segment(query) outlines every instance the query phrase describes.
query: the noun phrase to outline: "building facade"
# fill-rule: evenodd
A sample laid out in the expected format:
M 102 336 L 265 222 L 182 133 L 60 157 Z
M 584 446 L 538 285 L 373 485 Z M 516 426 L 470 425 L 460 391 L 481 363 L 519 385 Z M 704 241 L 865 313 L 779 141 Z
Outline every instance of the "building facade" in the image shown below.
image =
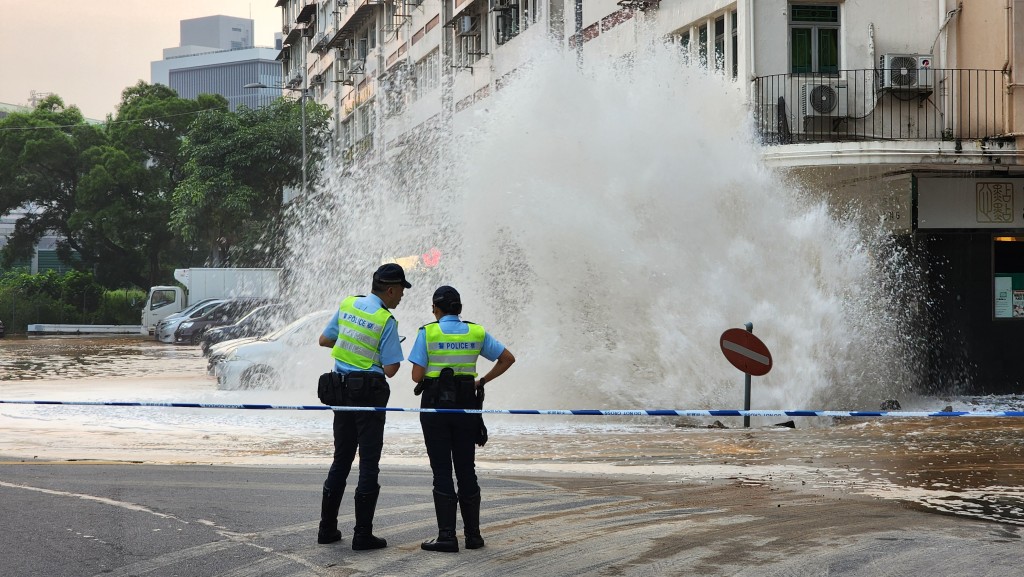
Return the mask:
M 281 66 L 277 59 L 279 48 L 253 46 L 253 20 L 226 16 L 212 16 L 180 21 L 180 46 L 164 49 L 162 60 L 151 62 L 151 83 L 169 86 L 182 97 L 192 99 L 203 93 L 220 94 L 228 100 L 231 110 L 236 110 L 240 104 L 254 109 L 268 104 L 281 96 L 281 90 L 274 88 L 257 90 L 245 89 L 244 84 L 258 82 L 270 87 L 281 86 Z
M 935 385 L 959 384 L 990 392 L 1024 392 L 1024 364 L 1014 345 L 1024 338 L 1024 74 L 1024 0 L 870 0 L 459 0 L 281 0 L 285 45 L 278 57 L 292 86 L 309 86 L 315 98 L 333 110 L 336 153 L 343 163 L 385 154 L 433 122 L 470 122 L 466 112 L 499 90 L 527 59 L 525 38 L 541 34 L 586 58 L 619 58 L 635 52 L 641 26 L 679 47 L 690 62 L 731 78 L 747 97 L 765 162 L 841 208 L 855 204 L 866 216 L 865 226 L 884 226 L 894 238 L 918 251 L 927 263 L 923 330 L 933 339 L 925 382 Z

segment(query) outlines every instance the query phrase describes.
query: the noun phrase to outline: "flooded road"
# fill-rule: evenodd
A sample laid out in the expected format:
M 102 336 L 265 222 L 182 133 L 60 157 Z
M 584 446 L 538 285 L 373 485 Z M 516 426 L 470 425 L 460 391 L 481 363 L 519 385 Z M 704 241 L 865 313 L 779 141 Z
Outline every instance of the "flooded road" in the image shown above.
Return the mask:
M 724 423 L 730 428 L 709 428 L 710 421 L 657 418 L 642 419 L 503 415 L 487 417 L 491 441 L 477 453 L 480 468 L 504 472 L 547 472 L 591 477 L 609 473 L 669 477 L 673 482 L 702 483 L 731 479 L 741 483 L 815 492 L 838 492 L 906 502 L 923 510 L 1024 526 L 1024 421 L 1008 418 L 854 419 L 797 419 L 795 428 L 762 426 L 743 431 L 738 420 Z M 0 410 L 0 456 L 26 460 L 107 460 L 160 463 L 324 465 L 330 461 L 330 413 L 315 411 L 266 411 L 145 407 L 1 405 Z M 312 385 L 302 390 L 223 391 L 206 372 L 206 361 L 197 348 L 166 345 L 142 338 L 66 338 L 0 339 L 0 400 L 25 400 L 256 403 L 318 405 Z M 384 463 L 425 465 L 417 413 L 389 413 Z M 939 406 L 951 404 L 958 410 L 1004 409 L 1021 405 L 1020 397 L 933 399 Z M 405 371 L 394 380 L 391 406 L 417 407 L 416 398 L 401 385 Z

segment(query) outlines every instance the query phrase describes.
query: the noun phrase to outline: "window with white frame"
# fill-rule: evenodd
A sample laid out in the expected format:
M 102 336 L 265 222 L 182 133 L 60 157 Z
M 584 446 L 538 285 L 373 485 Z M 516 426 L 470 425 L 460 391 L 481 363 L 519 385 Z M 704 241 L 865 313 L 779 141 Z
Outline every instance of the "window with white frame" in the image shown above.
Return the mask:
M 822 4 L 795 4 L 790 4 L 790 49 L 791 73 L 797 74 L 804 73 L 838 74 L 839 70 L 840 8 L 838 3 Z
M 434 49 L 416 63 L 416 99 L 420 98 L 426 93 L 437 88 L 440 84 L 440 53 L 438 49 Z

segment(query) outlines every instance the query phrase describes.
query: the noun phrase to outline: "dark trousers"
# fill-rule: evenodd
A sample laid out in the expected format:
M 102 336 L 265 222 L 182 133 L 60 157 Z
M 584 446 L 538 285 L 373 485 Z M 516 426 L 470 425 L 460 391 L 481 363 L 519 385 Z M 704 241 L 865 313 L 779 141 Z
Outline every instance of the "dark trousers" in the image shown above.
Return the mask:
M 433 490 L 447 495 L 456 495 L 452 475 L 453 469 L 458 482 L 458 494 L 469 497 L 479 494 L 480 490 L 475 472 L 475 441 L 479 428 L 479 419 L 477 415 L 465 414 L 421 413 L 420 420 L 433 477 Z
M 382 451 L 386 414 L 382 412 L 345 412 L 335 411 L 333 428 L 335 449 L 333 460 L 324 487 L 333 492 L 343 490 L 358 448 L 360 458 L 358 483 L 356 493 L 372 493 L 378 491 L 379 462 Z

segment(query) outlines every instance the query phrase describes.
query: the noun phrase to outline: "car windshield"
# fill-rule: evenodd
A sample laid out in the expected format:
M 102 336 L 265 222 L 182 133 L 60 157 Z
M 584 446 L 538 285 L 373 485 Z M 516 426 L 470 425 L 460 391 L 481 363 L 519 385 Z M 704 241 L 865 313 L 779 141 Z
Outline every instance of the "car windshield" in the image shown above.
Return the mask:
M 262 306 L 255 309 L 240 319 L 235 324 L 239 326 L 247 326 L 271 318 L 282 309 L 282 305 L 276 305 L 272 304 Z
M 316 327 L 326 322 L 334 312 L 331 311 L 317 311 L 319 312 L 310 313 L 289 324 L 282 328 L 267 335 L 260 340 L 272 341 L 277 340 L 289 334 L 308 328 Z
M 188 316 L 188 317 L 193 319 L 201 317 L 207 313 L 225 303 L 222 301 L 211 301 L 211 302 L 203 306 Z
M 204 299 L 188 307 L 178 314 L 182 316 L 187 316 L 196 310 L 214 301 L 216 299 Z

